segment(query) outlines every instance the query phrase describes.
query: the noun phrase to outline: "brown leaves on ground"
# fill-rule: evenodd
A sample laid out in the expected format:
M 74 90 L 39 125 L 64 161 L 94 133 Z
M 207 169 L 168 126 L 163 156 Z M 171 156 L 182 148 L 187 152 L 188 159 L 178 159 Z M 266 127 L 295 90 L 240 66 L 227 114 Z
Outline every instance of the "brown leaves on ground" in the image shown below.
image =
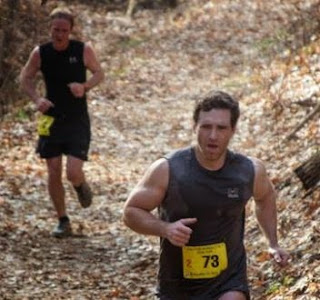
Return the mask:
M 75 234 L 73 238 L 58 240 L 51 237 L 50 232 L 56 223 L 55 214 L 47 194 L 45 165 L 34 153 L 36 124 L 32 104 L 11 113 L 1 124 L 0 176 L 0 294 L 3 299 L 151 299 L 156 281 L 158 249 L 158 239 L 138 235 L 125 228 L 121 220 L 123 204 L 129 192 L 150 163 L 170 150 L 188 145 L 192 138 L 191 114 L 195 98 L 212 88 L 225 89 L 240 98 L 242 115 L 232 148 L 265 161 L 270 175 L 278 191 L 279 229 L 281 244 L 289 250 L 292 256 L 290 265 L 282 270 L 269 259 L 265 242 L 255 220 L 253 202 L 247 208 L 246 245 L 248 252 L 248 273 L 254 299 L 299 299 L 304 300 L 319 299 L 319 241 L 320 193 L 318 189 L 307 197 L 293 170 L 319 148 L 320 134 L 319 114 L 311 120 L 289 141 L 283 140 L 318 102 L 320 46 L 317 29 L 319 1 L 223 1 L 182 1 L 175 10 L 138 10 L 131 21 L 123 17 L 123 12 L 107 10 L 102 2 L 92 6 L 84 1 L 72 3 L 82 25 L 84 39 L 90 39 L 97 50 L 106 74 L 106 80 L 88 96 L 92 122 L 92 142 L 90 160 L 84 167 L 95 194 L 94 202 L 91 208 L 82 211 L 72 190 L 65 180 L 67 205 Z

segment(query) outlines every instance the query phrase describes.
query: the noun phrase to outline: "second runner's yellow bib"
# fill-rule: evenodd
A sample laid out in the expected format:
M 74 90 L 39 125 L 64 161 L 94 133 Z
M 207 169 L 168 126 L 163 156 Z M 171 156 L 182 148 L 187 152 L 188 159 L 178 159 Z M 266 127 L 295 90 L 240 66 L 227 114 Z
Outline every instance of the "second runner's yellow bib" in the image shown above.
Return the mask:
M 50 136 L 50 128 L 52 125 L 54 121 L 54 119 L 52 116 L 44 115 L 40 115 L 38 119 L 38 123 L 37 130 L 39 135 L 42 136 Z

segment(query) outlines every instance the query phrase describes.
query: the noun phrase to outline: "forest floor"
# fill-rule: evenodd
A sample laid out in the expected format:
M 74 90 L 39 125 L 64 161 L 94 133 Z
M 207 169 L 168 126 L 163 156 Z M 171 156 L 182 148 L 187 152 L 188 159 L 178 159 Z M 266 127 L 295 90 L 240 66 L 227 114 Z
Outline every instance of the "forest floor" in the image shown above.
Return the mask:
M 98 53 L 107 79 L 89 94 L 89 106 L 92 123 L 92 140 L 89 162 L 85 164 L 85 170 L 94 192 L 94 203 L 89 209 L 81 209 L 73 191 L 65 180 L 67 206 L 75 234 L 73 238 L 55 239 L 50 234 L 57 221 L 46 190 L 46 166 L 34 152 L 36 140 L 36 116 L 33 105 L 28 104 L 8 115 L 1 123 L 0 178 L 0 299 L 152 299 L 157 275 L 158 239 L 139 235 L 126 228 L 121 219 L 124 203 L 130 191 L 151 162 L 170 151 L 190 144 L 193 138 L 191 118 L 195 99 L 213 88 L 228 91 L 240 99 L 242 115 L 230 149 L 263 159 L 279 194 L 278 201 L 279 237 L 282 244 L 292 255 L 290 265 L 282 269 L 268 259 L 267 246 L 255 220 L 252 201 L 247 205 L 246 242 L 248 261 L 248 273 L 253 300 L 271 299 L 306 300 L 320 299 L 320 253 L 320 194 L 319 189 L 307 196 L 293 170 L 314 153 L 320 143 L 320 123 L 318 115 L 309 120 L 293 139 L 284 139 L 315 106 L 318 100 L 320 75 L 320 38 L 317 34 L 316 1 L 304 1 L 300 6 L 297 1 L 201 0 L 182 1 L 176 9 L 168 9 L 160 5 L 146 9 L 138 8 L 131 20 L 124 17 L 124 11 L 115 10 L 96 1 L 73 2 L 73 10 L 77 13 L 84 40 L 91 40 Z

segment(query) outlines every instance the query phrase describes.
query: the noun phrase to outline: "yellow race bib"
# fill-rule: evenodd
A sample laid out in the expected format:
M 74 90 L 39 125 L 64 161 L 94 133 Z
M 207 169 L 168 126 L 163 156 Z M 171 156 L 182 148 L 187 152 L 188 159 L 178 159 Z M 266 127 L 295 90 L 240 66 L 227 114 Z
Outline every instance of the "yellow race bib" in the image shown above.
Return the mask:
M 226 247 L 225 243 L 218 243 L 202 246 L 186 246 L 182 248 L 183 266 L 183 274 L 184 278 L 189 279 L 205 279 L 217 277 L 222 271 L 226 269 L 228 265 L 228 261 Z
M 37 128 L 38 134 L 41 136 L 50 136 L 50 128 L 52 125 L 54 121 L 54 119 L 52 116 L 44 115 L 40 115 L 38 119 L 38 123 Z

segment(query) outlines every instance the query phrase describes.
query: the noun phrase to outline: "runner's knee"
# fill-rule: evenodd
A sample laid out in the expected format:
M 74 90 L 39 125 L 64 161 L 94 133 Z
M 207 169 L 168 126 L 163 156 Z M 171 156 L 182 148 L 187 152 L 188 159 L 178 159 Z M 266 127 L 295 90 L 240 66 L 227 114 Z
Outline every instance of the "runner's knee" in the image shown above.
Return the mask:
M 82 169 L 76 168 L 68 168 L 66 172 L 67 180 L 71 182 L 73 185 L 77 185 L 81 183 L 84 179 L 84 177 Z
M 53 159 L 47 159 L 47 165 L 49 180 L 57 180 L 61 179 L 62 170 L 61 161 L 60 159 L 55 158 Z
M 220 296 L 219 300 L 245 300 L 247 299 L 244 293 L 239 291 L 231 291 L 227 292 Z

